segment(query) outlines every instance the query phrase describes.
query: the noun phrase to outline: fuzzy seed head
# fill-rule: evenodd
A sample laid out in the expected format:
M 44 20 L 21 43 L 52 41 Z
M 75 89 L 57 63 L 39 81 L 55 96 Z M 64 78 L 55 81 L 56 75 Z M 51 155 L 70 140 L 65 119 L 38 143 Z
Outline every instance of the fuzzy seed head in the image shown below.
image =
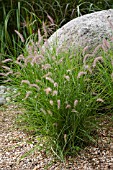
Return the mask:
M 38 89 L 39 91 L 40 89 L 40 87 L 36 84 L 30 84 L 30 87 L 34 87 Z
M 54 96 L 58 94 L 58 91 L 54 90 L 52 94 Z
M 64 77 L 68 82 L 70 79 L 71 78 L 67 75 L 64 75 Z
M 22 80 L 21 82 L 21 86 L 24 82 L 25 83 L 29 85 L 30 85 L 30 82 L 27 80 Z
M 46 65 L 42 65 L 42 69 L 45 70 L 52 68 L 51 67 L 51 65 L 49 64 L 44 64 Z
M 66 106 L 66 110 L 67 109 L 71 108 L 71 105 L 67 104 Z
M 54 87 L 58 87 L 58 83 L 55 82 L 54 85 Z
M 45 91 L 47 95 L 51 92 L 52 92 L 52 89 L 49 87 L 43 90 Z
M 58 109 L 60 109 L 60 100 L 57 100 Z
M 105 101 L 101 98 L 99 98 L 95 101 L 100 102 L 104 103 L 103 102 Z
M 87 73 L 88 72 L 81 71 L 80 73 L 79 71 L 77 78 L 79 79 L 82 75 L 86 75 Z
M 78 103 L 78 100 L 75 100 L 74 103 L 74 107 L 76 107 Z
M 53 100 L 48 101 L 51 103 L 49 104 L 53 106 Z
M 46 80 L 48 80 L 52 83 L 54 84 L 54 80 L 52 78 L 48 77 L 46 77 Z
M 2 61 L 2 63 L 6 63 L 12 61 L 12 59 L 8 58 L 10 59 L 6 59 Z
M 92 66 L 93 66 L 94 69 L 96 67 L 96 63 L 99 61 L 102 61 L 103 63 L 103 59 L 100 55 L 100 57 L 95 58 Z

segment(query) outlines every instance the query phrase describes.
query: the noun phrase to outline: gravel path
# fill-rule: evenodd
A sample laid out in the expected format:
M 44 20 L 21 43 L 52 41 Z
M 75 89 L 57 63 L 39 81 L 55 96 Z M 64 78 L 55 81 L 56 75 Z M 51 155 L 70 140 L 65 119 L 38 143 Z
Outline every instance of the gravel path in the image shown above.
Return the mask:
M 0 170 L 45 170 L 43 169 L 52 170 L 110 170 L 108 169 L 113 170 L 113 117 L 111 121 L 110 119 L 106 117 L 107 118 L 102 121 L 101 125 L 101 130 L 98 131 L 99 138 L 96 146 L 89 146 L 76 157 L 75 158 L 71 158 L 71 157 L 64 163 L 57 161 L 51 156 L 46 154 L 45 149 L 44 149 L 42 144 L 39 142 L 38 137 L 33 137 L 25 133 L 18 129 L 14 127 L 15 118 L 18 114 L 22 114 L 22 112 L 18 107 L 11 105 L 9 106 L 0 107 Z M 40 148 L 43 148 L 43 149 L 44 150 L 40 150 Z

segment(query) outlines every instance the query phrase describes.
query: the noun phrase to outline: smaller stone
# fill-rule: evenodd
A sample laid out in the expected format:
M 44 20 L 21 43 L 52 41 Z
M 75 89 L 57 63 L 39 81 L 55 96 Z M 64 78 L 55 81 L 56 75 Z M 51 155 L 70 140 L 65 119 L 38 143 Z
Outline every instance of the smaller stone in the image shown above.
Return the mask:
M 5 93 L 7 89 L 5 86 L 1 85 L 0 88 L 0 93 Z
M 0 106 L 4 105 L 6 103 L 6 99 L 4 97 L 0 97 Z

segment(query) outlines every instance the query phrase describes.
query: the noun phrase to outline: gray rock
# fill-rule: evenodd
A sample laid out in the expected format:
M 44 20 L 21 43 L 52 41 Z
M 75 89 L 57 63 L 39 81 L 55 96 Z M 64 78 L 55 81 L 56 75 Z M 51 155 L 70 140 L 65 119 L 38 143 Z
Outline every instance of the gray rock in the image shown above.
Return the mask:
M 43 47 L 45 49 L 46 46 L 48 46 L 49 50 L 52 50 L 54 46 L 57 47 L 57 48 L 59 52 L 64 51 L 71 50 L 75 50 L 82 47 L 83 48 L 87 46 L 89 46 L 89 50 L 91 50 L 92 47 L 95 47 L 102 42 L 103 38 L 109 39 L 112 35 L 113 37 L 113 9 L 108 9 L 110 10 L 105 10 L 84 15 L 80 17 L 74 19 L 69 22 L 59 29 L 48 39 L 47 44 L 45 43 Z M 112 27 L 111 25 L 112 23 Z
M 0 93 L 5 93 L 7 89 L 5 86 L 1 85 L 0 88 Z
M 0 106 L 4 105 L 6 103 L 6 99 L 5 98 L 0 96 Z

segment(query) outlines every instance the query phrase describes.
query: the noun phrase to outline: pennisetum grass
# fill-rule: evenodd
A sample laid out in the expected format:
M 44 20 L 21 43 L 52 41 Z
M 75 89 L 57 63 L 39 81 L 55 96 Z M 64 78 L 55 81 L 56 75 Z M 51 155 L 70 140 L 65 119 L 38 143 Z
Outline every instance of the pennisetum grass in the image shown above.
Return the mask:
M 44 37 L 45 39 L 48 35 L 49 26 L 56 26 L 51 16 L 44 10 L 42 13 L 47 15 L 49 21 L 41 22 L 37 15 L 29 10 L 21 6 L 21 2 L 18 2 L 18 8 L 15 10 L 11 9 L 7 14 L 5 13 L 4 25 L 1 40 L 2 52 L 4 48 L 8 50 L 10 57 L 2 61 L 2 67 L 4 72 L 0 74 L 6 78 L 5 83 L 9 84 L 18 90 L 15 96 L 15 102 L 25 109 L 25 114 L 21 116 L 21 121 L 24 120 L 27 129 L 34 132 L 37 135 L 45 136 L 49 139 L 48 147 L 50 146 L 51 150 L 59 159 L 63 159 L 66 156 L 74 154 L 91 142 L 95 142 L 92 132 L 97 128 L 95 120 L 99 113 L 104 111 L 105 113 L 110 112 L 113 108 L 113 55 L 113 51 L 109 49 L 110 45 L 108 41 L 104 40 L 102 45 L 96 47 L 92 54 L 85 54 L 88 49 L 86 48 L 81 52 L 77 52 L 76 56 L 67 52 L 58 53 L 56 48 L 54 51 L 43 51 L 41 46 Z M 65 21 L 66 16 L 68 16 L 68 9 L 70 4 L 66 4 L 65 13 L 62 12 L 62 7 L 59 2 L 56 0 L 49 6 L 53 12 L 55 18 L 59 8 L 59 10 L 63 19 L 60 25 Z M 15 30 L 15 34 L 11 38 L 8 29 L 8 25 L 13 14 L 16 16 L 17 26 Z M 43 30 L 36 30 L 35 22 L 42 24 Z M 78 15 L 81 15 L 81 11 L 80 7 L 86 3 L 81 3 L 77 8 Z M 41 4 L 35 3 L 35 5 L 39 7 L 39 9 L 43 10 L 42 6 L 49 3 Z M 27 15 L 25 20 L 21 15 L 21 10 Z M 34 10 L 32 6 L 26 1 L 30 9 Z M 41 36 L 42 31 L 45 33 L 45 37 Z M 38 31 L 34 36 L 33 30 Z M 24 32 L 21 29 L 21 23 L 22 24 Z M 54 9 L 55 4 L 58 8 L 58 9 Z M 39 41 L 36 44 L 37 38 L 37 34 Z M 14 50 L 12 55 L 11 50 Z M 17 35 L 16 41 L 14 39 Z M 6 44 L 4 43 L 4 36 Z M 99 57 L 97 53 L 99 50 Z M 9 62 L 10 67 L 7 66 Z M 92 7 L 90 6 L 90 12 Z M 20 22 L 22 18 L 22 23 Z M 56 23 L 60 21 L 59 19 Z M 13 56 L 18 56 L 17 58 Z
M 6 77 L 11 79 L 11 85 L 17 89 L 16 102 L 20 104 L 25 108 L 26 112 L 23 116 L 24 120 L 27 124 L 26 123 L 26 128 L 31 130 L 35 132 L 36 134 L 46 136 L 48 137 L 52 152 L 56 155 L 62 159 L 65 156 L 74 154 L 84 147 L 87 144 L 91 142 L 96 142 L 91 134 L 96 129 L 96 125 L 95 120 L 98 113 L 102 111 L 102 107 L 107 112 L 112 108 L 113 98 L 112 70 L 113 66 L 112 63 L 113 59 L 109 48 L 106 58 L 106 52 L 103 51 L 101 56 L 93 57 L 94 55 L 90 55 L 84 54 L 84 58 L 82 57 L 83 53 L 79 51 L 77 54 L 70 57 L 69 51 L 68 53 L 64 52 L 58 54 L 54 51 L 50 53 L 41 54 L 41 50 L 37 47 L 37 51 L 35 42 L 30 49 L 31 52 L 25 53 L 19 56 L 16 60 L 14 59 L 7 59 L 2 62 L 4 64 L 3 68 L 8 71 L 4 73 Z M 13 62 L 14 66 L 10 70 L 4 65 L 8 62 Z M 38 57 L 41 58 L 40 62 L 36 62 Z M 33 50 L 35 46 L 35 55 Z M 27 49 L 29 47 L 26 45 Z M 63 60 L 61 60 L 63 56 Z M 87 65 L 85 65 L 87 61 Z

